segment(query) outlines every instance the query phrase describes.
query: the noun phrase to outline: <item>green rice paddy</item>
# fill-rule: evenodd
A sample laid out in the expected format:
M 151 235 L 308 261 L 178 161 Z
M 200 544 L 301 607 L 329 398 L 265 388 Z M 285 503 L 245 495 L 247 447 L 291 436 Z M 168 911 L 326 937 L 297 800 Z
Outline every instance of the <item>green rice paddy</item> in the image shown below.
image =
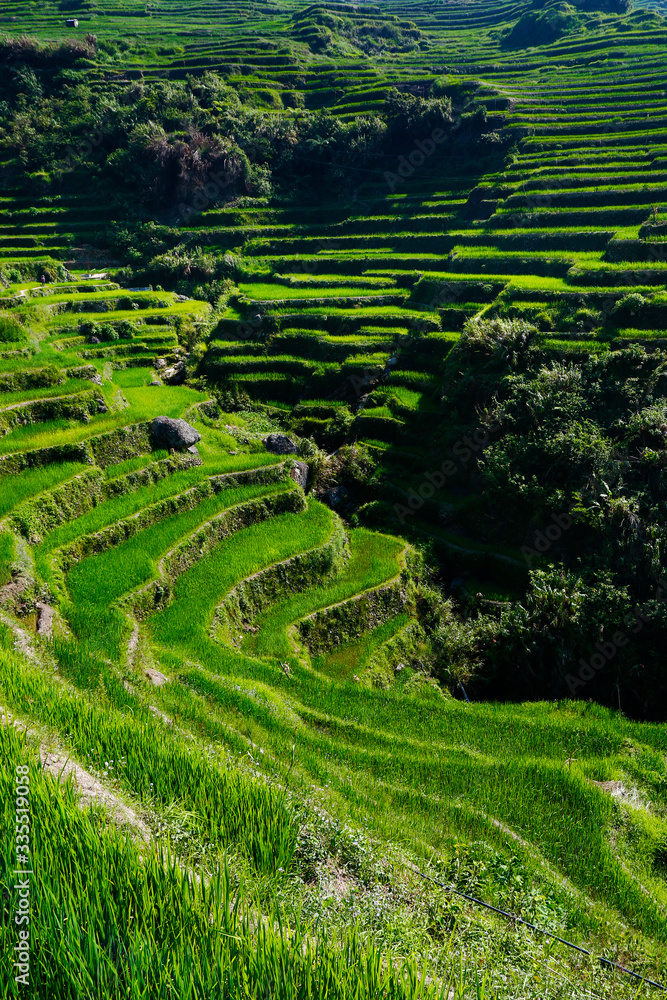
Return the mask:
M 130 224 L 123 207 L 100 198 L 94 171 L 76 192 L 22 162 L 3 122 L 0 246 L 0 411 L 22 408 L 0 445 L 0 707 L 7 717 L 0 730 L 2 955 L 13 954 L 14 768 L 29 768 L 31 823 L 31 985 L 19 986 L 6 959 L 0 970 L 1 996 L 94 1000 L 258 1000 L 504 1000 L 654 997 L 656 991 L 416 878 L 413 867 L 660 982 L 667 982 L 667 730 L 589 701 L 472 702 L 434 682 L 425 666 L 430 583 L 416 548 L 443 562 L 443 586 L 462 573 L 479 597 L 502 606 L 517 592 L 524 568 L 516 545 L 472 536 L 469 495 L 438 488 L 405 524 L 380 519 L 373 501 L 353 513 L 303 492 L 264 441 L 272 431 L 315 440 L 334 457 L 342 441 L 362 442 L 375 457 L 390 516 L 429 471 L 449 352 L 475 317 L 529 320 L 545 363 L 661 346 L 667 317 L 667 259 L 663 251 L 667 187 L 665 8 L 589 12 L 574 33 L 512 49 L 508 30 L 532 10 L 526 3 L 386 3 L 380 8 L 271 2 L 79 4 L 0 4 L 2 32 L 54 41 L 99 39 L 90 57 L 59 70 L 62 92 L 100 85 L 99 120 L 129 91 L 161 121 L 164 105 L 206 90 L 211 119 L 250 108 L 282 123 L 326 109 L 332 121 L 349 122 L 383 109 L 388 92 L 427 95 L 437 80 L 459 112 L 482 114 L 484 128 L 395 179 L 397 157 L 372 158 L 318 200 L 268 186 L 226 201 L 217 195 L 188 217 L 157 210 L 144 236 L 157 259 L 172 242 L 225 262 L 225 287 L 209 274 L 165 292 L 143 273 L 129 228 L 109 240 L 108 223 Z M 131 434 L 156 415 L 184 418 L 199 431 L 199 464 L 158 472 L 170 453 L 132 445 Z M 80 809 L 81 789 L 44 759 L 48 748 L 98 781 L 91 808 Z M 100 405 L 74 418 L 36 407 L 92 392 Z M 41 86 L 27 55 L 16 72 L 27 95 Z M 186 135 L 177 115 L 162 153 Z M 131 810 L 122 821 L 100 789 Z M 215 624 L 228 606 L 237 609 L 221 632 Z M 40 131 L 24 99 L 24 128 Z M 182 362 L 184 385 L 164 374 Z M 306 445 L 293 458 L 316 464 Z M 54 365 L 60 382 L 39 372 Z

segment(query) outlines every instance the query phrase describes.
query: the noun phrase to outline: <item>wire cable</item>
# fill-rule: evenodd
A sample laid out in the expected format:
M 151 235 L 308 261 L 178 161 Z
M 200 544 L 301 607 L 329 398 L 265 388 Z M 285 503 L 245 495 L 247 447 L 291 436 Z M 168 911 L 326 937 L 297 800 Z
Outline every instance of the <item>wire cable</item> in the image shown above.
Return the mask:
M 580 953 L 595 959 L 604 966 L 615 969 L 640 981 L 663 991 L 667 993 L 667 986 L 647 978 L 609 959 L 594 955 L 591 951 L 566 940 L 553 932 L 540 927 L 518 916 L 461 891 L 434 878 L 423 873 L 415 867 L 408 865 L 410 870 L 424 880 L 429 881 L 456 895 L 526 927 L 535 932 L 549 937 Z

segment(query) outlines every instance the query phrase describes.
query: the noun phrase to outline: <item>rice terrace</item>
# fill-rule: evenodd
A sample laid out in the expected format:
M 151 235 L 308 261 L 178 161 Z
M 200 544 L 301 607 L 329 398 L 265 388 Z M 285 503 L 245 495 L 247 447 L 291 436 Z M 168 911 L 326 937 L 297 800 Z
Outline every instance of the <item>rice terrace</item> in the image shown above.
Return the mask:
M 16 0 L 0 5 L 0 876 L 0 998 L 67 1000 L 626 1000 L 667 994 L 667 7 L 662 0 L 389 0 L 367 3 L 291 0 Z

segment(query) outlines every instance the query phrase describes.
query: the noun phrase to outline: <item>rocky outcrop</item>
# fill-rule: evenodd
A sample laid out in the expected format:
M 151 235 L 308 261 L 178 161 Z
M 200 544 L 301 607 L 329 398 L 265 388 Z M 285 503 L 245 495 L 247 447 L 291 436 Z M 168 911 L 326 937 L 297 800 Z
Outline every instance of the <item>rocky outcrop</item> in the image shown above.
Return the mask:
M 294 454 L 298 453 L 298 447 L 290 438 L 283 434 L 275 433 L 270 433 L 263 442 L 265 448 L 269 451 L 276 454 Z
M 342 485 L 337 485 L 325 491 L 324 498 L 330 507 L 335 509 L 341 507 L 347 499 L 349 494 L 347 488 Z
M 289 475 L 304 491 L 308 483 L 309 469 L 307 463 L 295 460 L 291 464 L 291 466 L 288 471 Z
M 156 669 L 152 668 L 147 668 L 144 672 L 147 679 L 155 686 L 160 687 L 167 683 L 167 677 L 162 673 Z
M 53 626 L 54 608 L 43 602 L 36 603 L 37 615 L 37 634 L 47 638 L 51 638 L 53 631 Z
M 180 385 L 184 383 L 187 375 L 186 363 L 181 359 L 171 366 L 161 370 L 161 375 L 165 383 L 172 385 Z
M 150 428 L 154 446 L 158 448 L 171 448 L 180 449 L 189 448 L 201 440 L 201 434 L 183 419 L 174 419 L 163 416 L 157 416 L 151 423 Z

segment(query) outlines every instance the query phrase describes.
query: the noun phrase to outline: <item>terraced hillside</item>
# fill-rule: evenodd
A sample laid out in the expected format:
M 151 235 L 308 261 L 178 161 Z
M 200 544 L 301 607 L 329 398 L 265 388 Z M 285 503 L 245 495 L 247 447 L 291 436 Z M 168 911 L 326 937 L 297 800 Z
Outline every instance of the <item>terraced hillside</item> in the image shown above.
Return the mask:
M 618 4 L 555 5 L 453 3 L 184 5 L 165 0 L 158 5 L 22 4 L 0 11 L 4 31 L 34 35 L 4 41 L 0 102 L 3 217 L 0 226 L 0 549 L 3 955 L 17 946 L 16 858 L 30 856 L 28 980 L 2 965 L 3 997 L 337 998 L 658 996 L 667 977 L 667 830 L 664 635 L 666 352 L 664 340 L 665 22 L 659 13 Z M 16 773 L 28 784 L 29 852 L 15 843 Z M 159 417 L 185 421 L 185 437 L 164 438 Z M 536 925 L 551 937 L 477 906 L 478 899 Z

